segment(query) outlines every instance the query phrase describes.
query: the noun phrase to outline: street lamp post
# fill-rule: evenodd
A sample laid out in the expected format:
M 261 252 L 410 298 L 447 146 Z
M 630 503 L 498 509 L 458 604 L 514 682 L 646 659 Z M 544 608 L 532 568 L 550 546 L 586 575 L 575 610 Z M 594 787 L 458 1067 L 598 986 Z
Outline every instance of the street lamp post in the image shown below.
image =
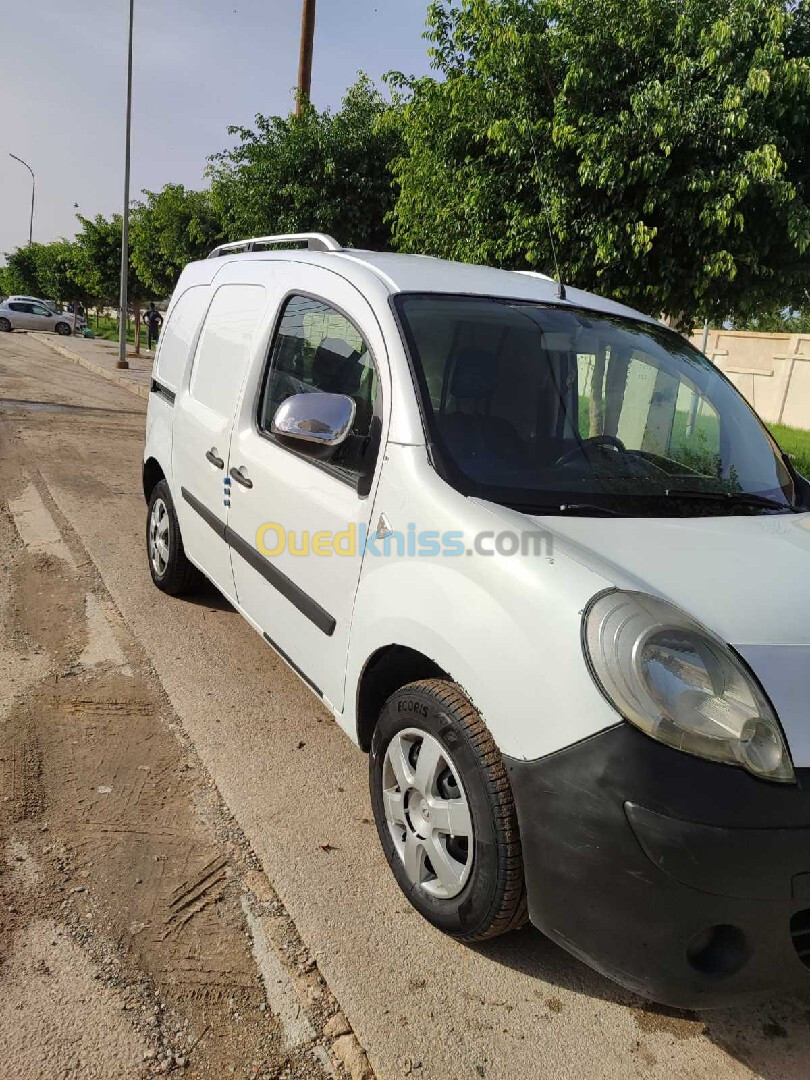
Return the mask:
M 29 246 L 32 246 L 33 225 L 35 198 L 35 175 L 29 164 L 16 155 L 10 153 L 9 156 L 24 166 L 30 172 L 32 179 L 32 186 L 31 207 L 29 229 Z
M 119 320 L 119 354 L 117 365 L 118 369 L 125 369 L 129 367 L 126 357 L 127 333 L 127 309 L 129 213 L 131 118 L 133 49 L 134 0 L 129 0 L 128 64 L 127 71 L 124 190 L 124 199 L 122 221 Z

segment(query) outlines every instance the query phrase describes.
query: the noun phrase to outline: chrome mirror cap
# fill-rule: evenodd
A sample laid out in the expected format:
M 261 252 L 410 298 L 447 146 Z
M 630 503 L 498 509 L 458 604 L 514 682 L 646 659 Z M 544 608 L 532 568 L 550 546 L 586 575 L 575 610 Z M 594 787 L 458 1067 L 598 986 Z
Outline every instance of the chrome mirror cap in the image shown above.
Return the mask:
M 272 421 L 271 430 L 273 434 L 319 445 L 323 447 L 335 447 L 341 444 L 349 434 L 355 419 L 356 405 L 353 399 L 345 395 L 320 392 L 291 395 L 277 409 Z

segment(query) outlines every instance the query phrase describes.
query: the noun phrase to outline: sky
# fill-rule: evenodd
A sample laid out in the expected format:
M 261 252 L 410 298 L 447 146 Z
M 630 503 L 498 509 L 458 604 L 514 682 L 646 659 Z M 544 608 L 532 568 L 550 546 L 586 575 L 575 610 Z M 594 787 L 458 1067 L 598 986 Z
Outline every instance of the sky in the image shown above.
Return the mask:
M 31 177 L 8 153 L 24 158 L 36 173 L 35 241 L 47 242 L 76 232 L 76 212 L 89 216 L 120 211 L 123 197 L 124 134 L 128 0 L 37 0 L 35 13 L 26 3 L 4 5 L 0 100 L 4 114 L 0 142 L 0 255 L 28 242 Z M 255 114 L 288 114 L 298 73 L 301 0 L 135 0 L 131 197 L 171 182 L 202 187 L 207 157 L 233 144 L 227 125 L 251 126 Z M 390 69 L 418 75 L 428 72 L 427 44 L 422 37 L 428 0 L 318 0 L 311 99 L 317 108 L 335 108 L 361 69 L 376 82 Z

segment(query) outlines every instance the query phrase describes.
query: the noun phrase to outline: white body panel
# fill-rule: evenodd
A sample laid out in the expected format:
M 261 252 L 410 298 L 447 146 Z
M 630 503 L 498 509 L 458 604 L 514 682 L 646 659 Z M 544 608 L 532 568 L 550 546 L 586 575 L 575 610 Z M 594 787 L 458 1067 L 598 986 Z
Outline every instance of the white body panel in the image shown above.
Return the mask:
M 391 644 L 405 645 L 427 655 L 462 686 L 483 715 L 501 751 L 519 758 L 540 757 L 618 721 L 585 670 L 580 641 L 581 610 L 591 597 L 611 583 L 569 558 L 534 556 L 467 555 L 475 534 L 497 530 L 500 524 L 486 504 L 467 499 L 450 488 L 432 470 L 424 447 L 388 446 L 374 513 L 385 513 L 392 529 L 404 533 L 412 522 L 418 531 L 461 532 L 463 554 L 411 557 L 406 554 L 366 555 L 356 602 L 347 668 L 346 730 L 351 734 L 355 725 L 352 694 L 368 658 L 378 649 Z M 519 531 L 537 532 L 529 519 L 523 518 Z
M 300 550 L 306 533 L 311 540 L 319 531 L 335 534 L 368 526 L 373 502 L 374 482 L 369 495 L 360 498 L 355 488 L 303 457 L 295 454 L 258 432 L 257 410 L 265 364 L 253 363 L 239 410 L 231 448 L 231 465 L 243 469 L 254 485 L 250 490 L 233 483 L 229 527 L 241 538 L 260 549 L 259 530 L 274 525 L 295 536 Z M 234 550 L 232 557 L 238 603 L 254 625 L 269 636 L 318 689 L 336 710 L 342 709 L 346 655 L 354 601 L 363 553 L 356 545 L 353 553 L 339 556 L 295 555 L 287 542 L 285 549 L 272 557 L 272 564 L 334 620 L 334 630 L 327 634 Z M 385 341 L 369 304 L 355 288 L 338 275 L 316 266 L 301 266 L 293 279 L 296 291 L 327 298 L 352 320 L 372 349 L 378 372 L 383 403 L 383 446 L 386 438 L 391 395 Z M 291 276 L 273 267 L 270 308 L 277 312 L 290 290 Z M 268 528 L 263 534 L 268 550 L 276 549 L 279 532 Z
M 781 716 L 796 766 L 810 766 L 810 721 L 802 704 L 810 646 L 810 514 L 666 519 L 535 518 L 460 495 L 436 474 L 429 461 L 416 391 L 390 298 L 398 291 L 454 292 L 556 302 L 555 284 L 543 278 L 426 259 L 359 252 L 276 251 L 224 256 L 186 268 L 167 316 L 190 287 L 212 296 L 221 283 L 262 284 L 268 298 L 250 346 L 236 412 L 226 416 L 198 405 L 190 392 L 188 363 L 173 408 L 154 394 L 150 400 L 146 457 L 156 461 L 169 478 L 188 554 L 324 695 L 348 735 L 357 739 L 357 690 L 370 657 L 387 646 L 402 645 L 422 653 L 458 681 L 481 712 L 502 752 L 532 760 L 562 748 L 621 721 L 588 674 L 581 646 L 581 612 L 595 594 L 615 586 L 647 591 L 677 604 L 736 648 L 759 676 Z M 365 499 L 316 465 L 257 433 L 257 402 L 279 306 L 289 292 L 311 293 L 345 310 L 367 336 L 377 363 L 382 387 L 384 430 L 374 483 Z M 461 533 L 463 555 L 277 556 L 273 563 L 336 622 L 329 637 L 237 553 L 181 499 L 185 484 L 242 539 L 255 545 L 259 526 L 274 522 L 293 532 L 344 531 L 349 524 L 375 526 L 382 513 L 393 529 Z M 466 554 L 476 533 L 508 530 L 519 536 L 540 530 L 548 533 L 542 553 L 507 556 Z M 594 310 L 643 317 L 615 303 L 569 289 L 568 301 Z M 244 466 L 254 488 L 233 486 L 229 515 L 223 503 L 223 479 L 231 466 Z M 208 464 L 204 453 L 215 446 L 225 463 L 222 471 Z
M 235 596 L 230 551 L 222 536 L 200 512 L 199 503 L 205 512 L 224 526 L 227 522 L 227 498 L 230 443 L 236 405 L 249 364 L 255 354 L 255 345 L 267 299 L 266 289 L 258 283 L 226 283 L 218 287 L 211 300 L 190 367 L 186 372 L 175 401 L 175 427 L 173 443 L 173 495 L 187 554 L 230 600 Z

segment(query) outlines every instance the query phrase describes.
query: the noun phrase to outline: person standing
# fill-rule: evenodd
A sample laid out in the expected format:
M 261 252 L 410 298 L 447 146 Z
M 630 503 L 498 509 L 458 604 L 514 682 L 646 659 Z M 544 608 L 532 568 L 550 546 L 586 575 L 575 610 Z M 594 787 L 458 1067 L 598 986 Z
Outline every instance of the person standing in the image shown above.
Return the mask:
M 156 345 L 158 339 L 161 327 L 163 323 L 163 318 L 161 314 L 157 309 L 154 302 L 150 302 L 149 308 L 144 313 L 143 318 L 147 325 L 148 348 L 153 349 L 153 341 Z

